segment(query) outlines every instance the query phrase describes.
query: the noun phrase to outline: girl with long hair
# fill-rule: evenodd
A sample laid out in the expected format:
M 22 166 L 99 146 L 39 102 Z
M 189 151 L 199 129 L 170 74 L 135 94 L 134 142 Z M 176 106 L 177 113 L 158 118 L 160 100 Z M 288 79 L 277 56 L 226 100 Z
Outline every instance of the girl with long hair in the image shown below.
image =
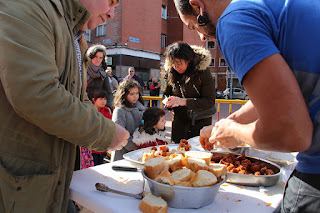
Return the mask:
M 120 125 L 124 128 L 130 133 L 130 137 L 127 145 L 120 150 L 115 152 L 114 160 L 118 160 L 122 159 L 124 154 L 137 148 L 135 144 L 132 141 L 132 136 L 135 130 L 143 123 L 141 123 L 143 112 L 145 111 L 144 102 L 142 97 L 141 88 L 140 84 L 136 81 L 132 79 L 126 79 L 120 83 L 117 91 L 115 95 L 114 104 L 114 110 L 112 120 L 116 123 Z

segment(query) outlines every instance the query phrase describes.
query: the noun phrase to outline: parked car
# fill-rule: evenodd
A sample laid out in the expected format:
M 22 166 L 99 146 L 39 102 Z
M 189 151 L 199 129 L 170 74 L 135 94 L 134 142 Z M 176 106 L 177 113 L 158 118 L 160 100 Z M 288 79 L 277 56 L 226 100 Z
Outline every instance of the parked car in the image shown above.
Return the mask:
M 242 99 L 247 100 L 249 99 L 247 94 L 244 89 L 238 88 L 232 88 L 233 92 L 232 97 L 232 99 Z M 224 98 L 226 99 L 230 99 L 230 88 L 226 88 L 228 89 L 224 90 L 223 95 L 224 93 Z
M 217 91 L 216 94 L 216 98 L 219 99 L 223 99 L 224 98 L 224 94 L 223 91 Z

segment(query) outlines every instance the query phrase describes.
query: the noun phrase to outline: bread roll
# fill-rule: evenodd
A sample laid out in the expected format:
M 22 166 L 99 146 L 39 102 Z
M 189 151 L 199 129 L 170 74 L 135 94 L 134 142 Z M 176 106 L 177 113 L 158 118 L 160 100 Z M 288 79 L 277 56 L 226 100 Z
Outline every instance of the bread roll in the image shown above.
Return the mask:
M 192 170 L 188 169 L 181 169 L 176 171 L 171 174 L 175 184 L 179 184 L 177 183 L 182 182 L 190 181 L 191 179 L 195 174 Z
M 165 160 L 165 162 L 163 170 L 168 170 L 169 172 L 169 163 L 168 165 L 169 161 L 170 160 Z
M 215 163 L 211 163 L 209 166 L 208 171 L 212 172 L 217 178 L 219 178 L 223 175 L 227 175 L 227 166 L 223 164 Z
M 139 206 L 139 210 L 140 210 L 144 213 L 167 213 L 168 205 L 167 207 L 167 202 L 160 197 L 156 197 L 150 193 L 146 195 L 140 203 Z
M 167 170 L 163 170 L 154 180 L 160 183 L 162 183 L 170 185 L 174 185 L 174 181 L 173 177 L 172 177 L 170 172 Z
M 184 157 L 180 154 L 178 155 L 169 161 L 168 163 L 171 170 L 173 172 L 180 169 L 185 166 L 186 166 L 186 161 Z
M 208 171 L 204 170 L 199 170 L 195 175 L 190 181 L 191 185 L 195 187 L 201 187 L 215 185 L 213 184 L 217 183 L 217 179 L 215 175 L 212 173 Z
M 186 158 L 195 158 L 205 160 L 206 164 L 209 166 L 211 161 L 212 153 L 208 152 L 194 151 L 189 151 L 184 153 Z
M 186 167 L 190 169 L 194 172 L 196 173 L 199 170 L 208 170 L 208 166 L 205 161 L 205 160 L 194 158 L 187 158 L 187 165 Z
M 146 162 L 147 161 L 150 159 L 154 158 L 155 156 L 155 150 L 147 149 L 149 150 L 144 151 L 142 155 L 142 162 Z
M 166 166 L 166 163 L 164 159 L 159 157 L 155 158 L 153 158 L 145 162 L 144 169 L 145 173 L 149 178 L 153 179 L 157 176 L 163 171 Z

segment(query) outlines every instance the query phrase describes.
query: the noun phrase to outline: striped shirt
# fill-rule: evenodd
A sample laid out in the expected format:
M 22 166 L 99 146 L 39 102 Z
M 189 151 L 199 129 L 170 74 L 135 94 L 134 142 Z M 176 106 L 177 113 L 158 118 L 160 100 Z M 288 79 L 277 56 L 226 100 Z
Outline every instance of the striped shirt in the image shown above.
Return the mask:
M 77 56 L 79 71 L 80 71 L 79 75 L 80 79 L 80 87 L 82 87 L 82 61 L 80 48 L 79 43 L 78 41 L 83 32 L 81 31 L 79 31 L 74 37 L 75 47 Z

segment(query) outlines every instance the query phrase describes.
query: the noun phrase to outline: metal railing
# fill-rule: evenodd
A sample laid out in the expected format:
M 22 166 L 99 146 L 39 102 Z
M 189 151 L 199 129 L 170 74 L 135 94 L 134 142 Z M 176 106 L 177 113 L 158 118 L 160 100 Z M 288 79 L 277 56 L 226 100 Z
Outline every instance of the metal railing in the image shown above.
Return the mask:
M 163 108 L 162 99 L 162 97 L 156 96 L 142 96 L 144 100 L 149 100 L 149 106 L 152 107 L 152 100 L 159 100 L 160 102 L 160 108 Z
M 220 104 L 223 103 L 228 103 L 229 105 L 229 116 L 232 112 L 232 104 L 241 104 L 242 106 L 249 100 L 238 100 L 220 99 L 216 99 L 215 101 L 217 105 L 217 121 L 219 121 L 220 115 Z
M 221 103 L 225 103 L 229 104 L 229 116 L 232 112 L 232 104 L 241 104 L 242 106 L 249 100 L 239 100 L 219 99 L 215 99 L 216 106 L 217 110 L 217 121 L 219 121 L 220 115 L 220 105 Z M 152 100 L 159 100 L 160 102 L 160 108 L 163 108 L 162 99 L 162 97 L 154 96 L 143 96 L 144 101 L 145 100 L 149 100 L 150 107 L 152 107 Z

